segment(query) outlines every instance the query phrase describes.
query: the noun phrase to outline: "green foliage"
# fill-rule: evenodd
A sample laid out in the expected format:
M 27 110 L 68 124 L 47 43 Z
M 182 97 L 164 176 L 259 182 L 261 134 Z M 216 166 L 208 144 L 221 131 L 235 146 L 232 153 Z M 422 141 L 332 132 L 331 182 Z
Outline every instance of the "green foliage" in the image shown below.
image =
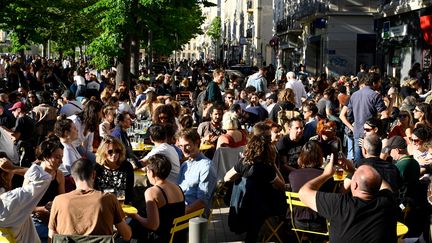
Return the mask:
M 221 18 L 218 16 L 212 20 L 212 21 L 206 34 L 214 41 L 216 41 L 220 39 L 221 35 Z

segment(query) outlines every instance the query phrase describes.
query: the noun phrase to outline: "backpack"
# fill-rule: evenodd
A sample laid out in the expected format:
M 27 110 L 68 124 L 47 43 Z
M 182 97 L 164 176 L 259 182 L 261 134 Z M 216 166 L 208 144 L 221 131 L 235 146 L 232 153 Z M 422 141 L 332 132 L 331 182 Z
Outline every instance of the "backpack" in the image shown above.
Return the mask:
M 201 91 L 198 95 L 196 100 L 196 104 L 197 112 L 200 117 L 202 117 L 203 107 L 202 108 L 204 101 L 208 101 L 208 96 L 207 87 L 205 90 Z

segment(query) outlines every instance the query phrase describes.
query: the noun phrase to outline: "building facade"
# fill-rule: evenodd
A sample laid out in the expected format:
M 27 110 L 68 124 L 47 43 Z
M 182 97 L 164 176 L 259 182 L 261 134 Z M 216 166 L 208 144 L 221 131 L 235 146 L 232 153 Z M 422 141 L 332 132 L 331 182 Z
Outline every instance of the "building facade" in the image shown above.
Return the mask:
M 276 26 L 275 30 L 278 41 L 278 45 L 276 58 L 278 63 L 285 64 L 291 70 L 295 70 L 299 64 L 304 64 L 308 73 L 315 74 L 326 73 L 329 77 L 356 73 L 358 67 L 360 63 L 371 65 L 375 63 L 376 36 L 374 28 L 374 16 L 377 12 L 377 1 L 364 0 L 354 1 L 322 0 L 310 0 L 306 1 L 294 0 L 274 0 L 274 4 L 285 6 L 282 13 L 279 9 L 278 18 L 274 20 Z
M 222 31 L 223 35 L 222 39 L 223 57 L 225 63 L 232 64 L 242 63 L 257 66 L 268 65 L 273 62 L 274 53 L 272 48 L 269 43 L 273 36 L 273 18 L 272 1 L 260 0 L 222 0 L 221 7 Z
M 377 62 L 383 71 L 389 75 L 401 80 L 409 76 L 408 72 L 415 63 L 419 63 L 423 70 L 430 70 L 431 63 L 432 39 L 432 2 L 424 0 L 386 0 L 379 6 L 380 14 L 376 21 L 377 43 Z

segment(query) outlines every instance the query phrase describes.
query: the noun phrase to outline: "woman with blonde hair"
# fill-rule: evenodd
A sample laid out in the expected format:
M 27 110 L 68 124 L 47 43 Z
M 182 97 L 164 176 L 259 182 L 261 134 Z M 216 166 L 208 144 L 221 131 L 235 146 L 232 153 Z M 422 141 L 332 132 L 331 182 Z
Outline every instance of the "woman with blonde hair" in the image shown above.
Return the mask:
M 111 136 L 106 136 L 102 141 L 96 152 L 96 160 L 97 164 L 95 169 L 96 173 L 95 183 L 95 189 L 103 191 L 112 190 L 116 193 L 123 192 L 125 196 L 125 202 L 126 204 L 131 202 L 133 198 L 133 189 L 134 177 L 132 165 L 126 161 L 126 149 L 120 140 Z
M 230 147 L 234 148 L 246 145 L 247 139 L 247 135 L 245 130 L 240 129 L 238 117 L 237 113 L 229 111 L 224 114 L 222 120 L 222 129 L 226 130 L 226 133 L 219 136 L 216 148 L 223 147 Z
M 394 136 L 400 136 L 406 139 L 408 144 L 408 139 L 412 133 L 414 127 L 413 118 L 410 112 L 402 109 L 399 113 L 397 119 L 392 126 L 388 135 L 388 139 Z
M 142 117 L 146 120 L 151 120 L 154 112 L 158 106 L 162 105 L 163 104 L 159 102 L 157 98 L 157 94 L 152 90 L 148 90 L 150 89 L 149 87 L 146 91 L 146 100 L 139 105 L 136 109 L 135 113 L 138 117 Z
M 268 117 L 277 123 L 278 121 L 278 112 L 282 110 L 295 110 L 295 94 L 292 89 L 288 88 L 281 90 L 278 95 L 278 98 L 277 102 L 270 113 Z

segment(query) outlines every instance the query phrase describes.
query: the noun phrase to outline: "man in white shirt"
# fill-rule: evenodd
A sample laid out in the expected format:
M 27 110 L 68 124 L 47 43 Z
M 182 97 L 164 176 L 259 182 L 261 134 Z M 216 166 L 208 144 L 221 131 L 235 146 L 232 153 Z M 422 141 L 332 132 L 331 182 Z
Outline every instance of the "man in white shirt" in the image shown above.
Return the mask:
M 151 141 L 155 144 L 154 148 L 141 160 L 145 167 L 148 159 L 152 156 L 156 154 L 161 154 L 167 157 L 171 163 L 172 166 L 170 174 L 167 179 L 172 182 L 176 184 L 180 169 L 180 165 L 179 156 L 175 148 L 171 145 L 167 143 L 167 136 L 165 128 L 161 125 L 152 125 L 149 129 L 150 137 Z
M 303 101 L 306 100 L 307 94 L 305 90 L 304 86 L 301 81 L 297 80 L 296 77 L 295 73 L 290 71 L 290 72 L 287 73 L 287 80 L 288 80 L 285 86 L 285 88 L 289 88 L 292 89 L 295 95 L 295 105 L 297 109 L 300 109 Z

